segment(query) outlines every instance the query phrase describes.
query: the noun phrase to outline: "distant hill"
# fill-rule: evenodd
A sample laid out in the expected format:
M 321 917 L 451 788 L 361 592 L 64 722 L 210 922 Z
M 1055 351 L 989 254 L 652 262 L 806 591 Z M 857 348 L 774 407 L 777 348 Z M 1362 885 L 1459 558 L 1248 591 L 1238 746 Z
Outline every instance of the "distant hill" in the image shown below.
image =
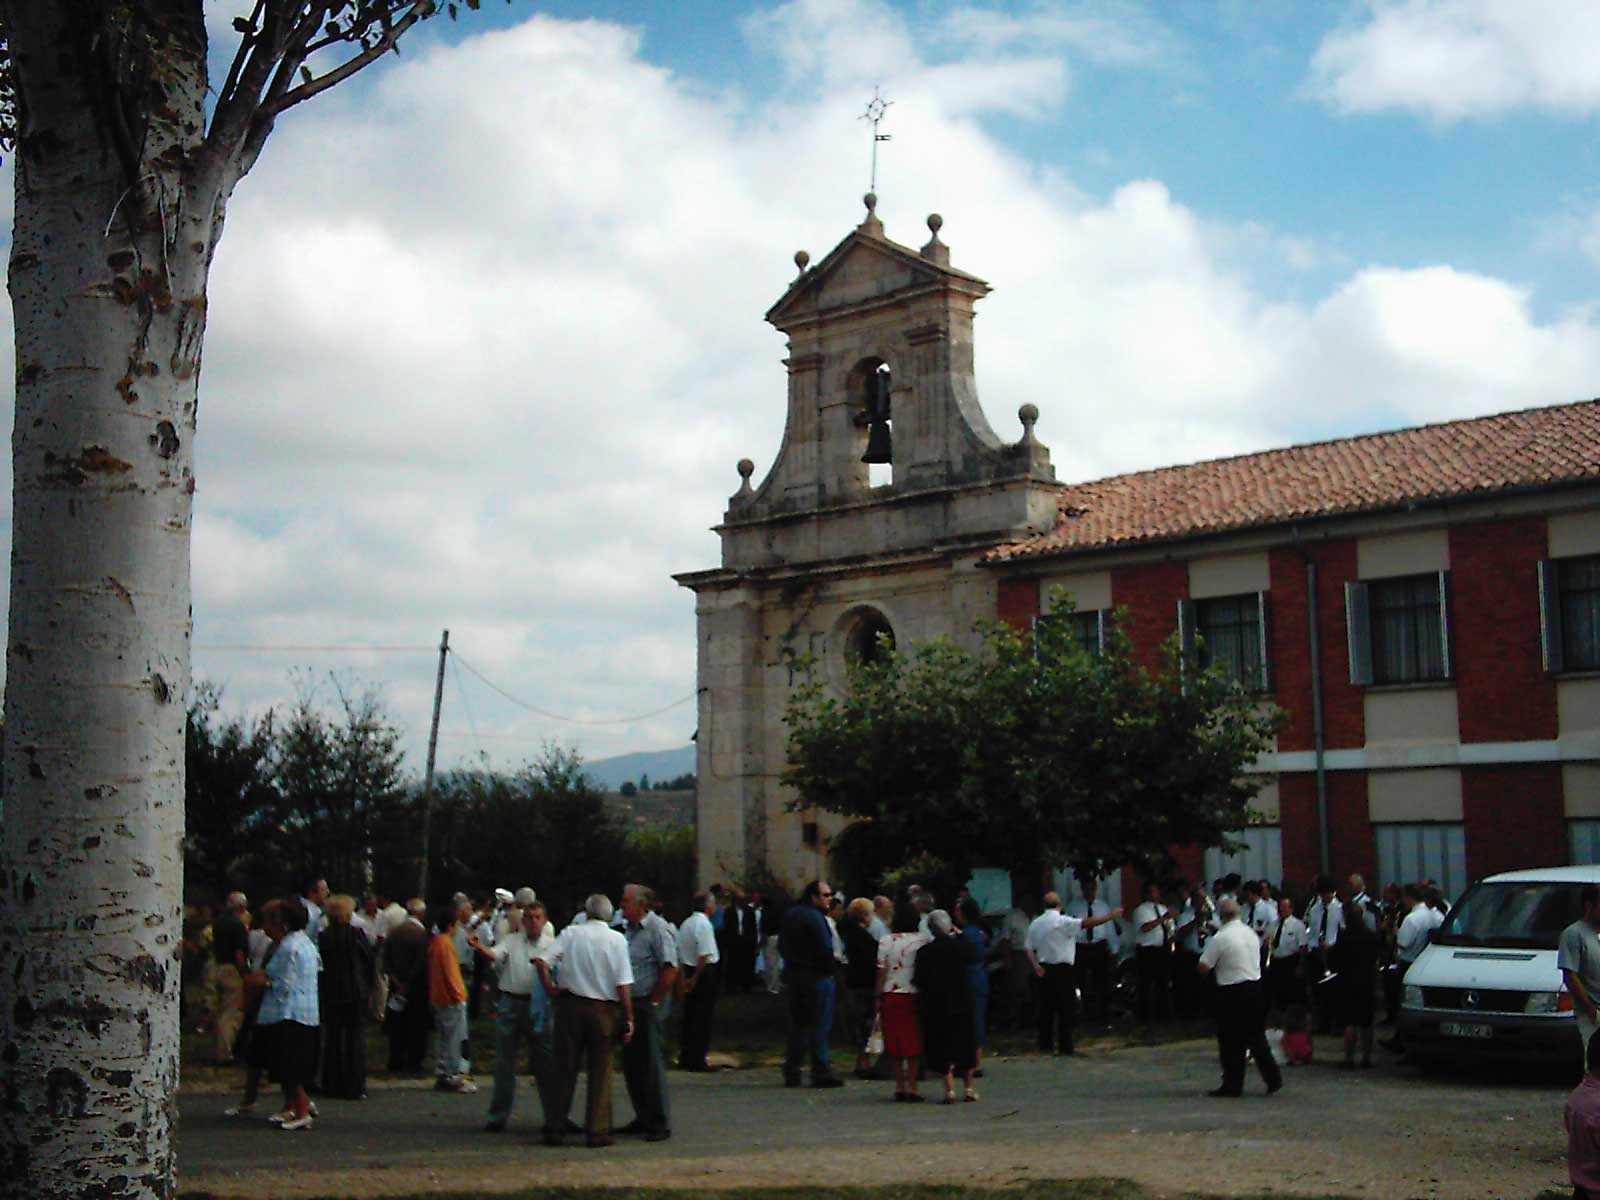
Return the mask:
M 691 744 L 675 749 L 627 754 L 585 763 L 584 770 L 599 786 L 608 791 L 616 791 L 625 782 L 637 782 L 641 775 L 648 775 L 651 780 L 666 781 L 696 770 L 696 748 Z

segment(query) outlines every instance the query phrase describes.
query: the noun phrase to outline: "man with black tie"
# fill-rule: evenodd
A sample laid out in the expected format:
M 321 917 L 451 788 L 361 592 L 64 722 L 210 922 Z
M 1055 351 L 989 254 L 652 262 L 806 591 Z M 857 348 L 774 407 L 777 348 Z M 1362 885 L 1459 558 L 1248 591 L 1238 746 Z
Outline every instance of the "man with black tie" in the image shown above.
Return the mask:
M 723 968 L 723 979 L 726 990 L 730 993 L 752 991 L 755 963 L 759 941 L 757 928 L 758 915 L 747 896 L 736 892 L 726 914 L 726 933 L 727 956 Z
M 1120 932 L 1114 920 L 1098 924 L 1081 926 L 1078 935 L 1076 979 L 1083 998 L 1085 1018 L 1101 1022 L 1106 1019 L 1109 1006 L 1111 969 L 1120 954 Z M 1083 878 L 1081 883 L 1083 898 L 1067 905 L 1067 915 L 1082 920 L 1106 916 L 1110 911 L 1109 906 L 1097 897 L 1097 880 L 1091 875 Z

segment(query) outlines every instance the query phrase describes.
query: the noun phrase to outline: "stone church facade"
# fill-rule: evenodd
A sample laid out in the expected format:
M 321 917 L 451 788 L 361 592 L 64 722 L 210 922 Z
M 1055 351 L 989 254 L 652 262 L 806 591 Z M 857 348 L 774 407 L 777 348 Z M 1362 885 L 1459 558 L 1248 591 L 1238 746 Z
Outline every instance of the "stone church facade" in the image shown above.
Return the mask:
M 1191 875 L 1234 870 L 1301 884 L 1324 865 L 1385 881 L 1431 875 L 1450 888 L 1493 869 L 1600 859 L 1600 404 L 1591 401 L 1069 484 L 1058 481 L 1025 404 L 1018 439 L 1003 441 L 986 421 L 974 384 L 973 308 L 989 285 L 951 266 L 936 215 L 920 250 L 889 241 L 868 197 L 867 218 L 815 266 L 797 254 L 800 273 L 766 317 L 789 337 L 787 425 L 776 460 L 758 487 L 748 459 L 721 523 L 722 566 L 676 577 L 696 594 L 699 680 L 698 841 L 701 881 L 744 879 L 767 870 L 789 886 L 827 873 L 831 814 L 791 811 L 784 791 L 785 705 L 806 659 L 840 687 L 852 659 L 873 653 L 882 633 L 903 647 L 940 634 L 967 640 L 977 618 L 998 616 L 1023 627 L 1050 616 L 1052 594 L 1070 595 L 1087 638 L 1115 614 L 1145 657 L 1173 632 L 1288 711 L 1289 726 L 1257 769 L 1268 776 L 1244 855 L 1183 854 Z M 862 458 L 879 436 L 892 447 L 878 475 Z

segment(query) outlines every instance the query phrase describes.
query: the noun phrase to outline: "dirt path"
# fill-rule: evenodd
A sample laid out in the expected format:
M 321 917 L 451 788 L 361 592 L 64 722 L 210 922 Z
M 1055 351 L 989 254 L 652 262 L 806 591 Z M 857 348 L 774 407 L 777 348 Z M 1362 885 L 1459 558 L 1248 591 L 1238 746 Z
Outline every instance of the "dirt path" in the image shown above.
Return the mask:
M 1163 1194 L 1197 1190 L 1225 1195 L 1262 1191 L 1380 1197 L 1531 1197 L 1566 1184 L 1561 1113 L 1568 1087 L 1556 1079 L 1510 1079 L 1491 1071 L 1436 1078 L 1390 1063 L 1368 1072 L 1343 1072 L 1322 1064 L 1290 1072 L 1285 1090 L 1269 1100 L 1255 1078 L 1243 1100 L 1211 1100 L 1202 1095 L 1217 1079 L 1213 1046 L 1199 1041 L 1057 1059 L 1021 1058 L 991 1062 L 979 1104 L 894 1105 L 888 1084 L 854 1083 L 840 1091 L 785 1090 L 771 1071 L 731 1071 L 709 1076 L 671 1075 L 674 1138 L 655 1146 L 624 1138 L 611 1150 L 553 1149 L 538 1143 L 533 1089 L 519 1086 L 520 1110 L 506 1134 L 481 1132 L 488 1096 L 459 1097 L 406 1086 L 380 1087 L 362 1104 L 327 1101 L 315 1131 L 285 1135 L 262 1122 L 226 1122 L 218 1095 L 191 1093 L 181 1099 L 180 1163 L 185 1192 L 261 1200 L 391 1195 L 468 1189 L 504 1191 L 535 1184 L 680 1186 L 691 1191 L 755 1186 L 924 1181 L 1002 1186 L 1022 1180 L 1107 1176 L 1134 1179 Z M 617 1122 L 631 1116 L 620 1077 L 615 1082 Z

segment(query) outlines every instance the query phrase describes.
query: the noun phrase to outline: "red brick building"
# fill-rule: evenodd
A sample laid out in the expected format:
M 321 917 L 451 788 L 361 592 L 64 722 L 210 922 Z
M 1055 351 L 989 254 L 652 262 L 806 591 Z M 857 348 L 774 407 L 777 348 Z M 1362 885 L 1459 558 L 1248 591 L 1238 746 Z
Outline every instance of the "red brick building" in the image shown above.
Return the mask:
M 1251 848 L 1235 866 L 1250 875 L 1304 882 L 1323 865 L 1385 881 L 1431 876 L 1454 892 L 1470 878 L 1514 867 L 1600 861 L 1600 403 L 1592 400 L 1131 474 L 1063 488 L 1053 530 L 997 548 L 979 561 L 997 576 L 997 612 L 1015 624 L 1051 616 L 1052 597 L 1070 598 L 1086 640 L 1118 611 L 1138 654 L 1150 656 L 1173 633 L 1286 710 L 1289 722 L 1260 770 L 1276 777 L 1257 801 L 1263 824 L 1244 833 Z M 1214 851 L 1193 869 L 1219 874 L 1223 857 Z

